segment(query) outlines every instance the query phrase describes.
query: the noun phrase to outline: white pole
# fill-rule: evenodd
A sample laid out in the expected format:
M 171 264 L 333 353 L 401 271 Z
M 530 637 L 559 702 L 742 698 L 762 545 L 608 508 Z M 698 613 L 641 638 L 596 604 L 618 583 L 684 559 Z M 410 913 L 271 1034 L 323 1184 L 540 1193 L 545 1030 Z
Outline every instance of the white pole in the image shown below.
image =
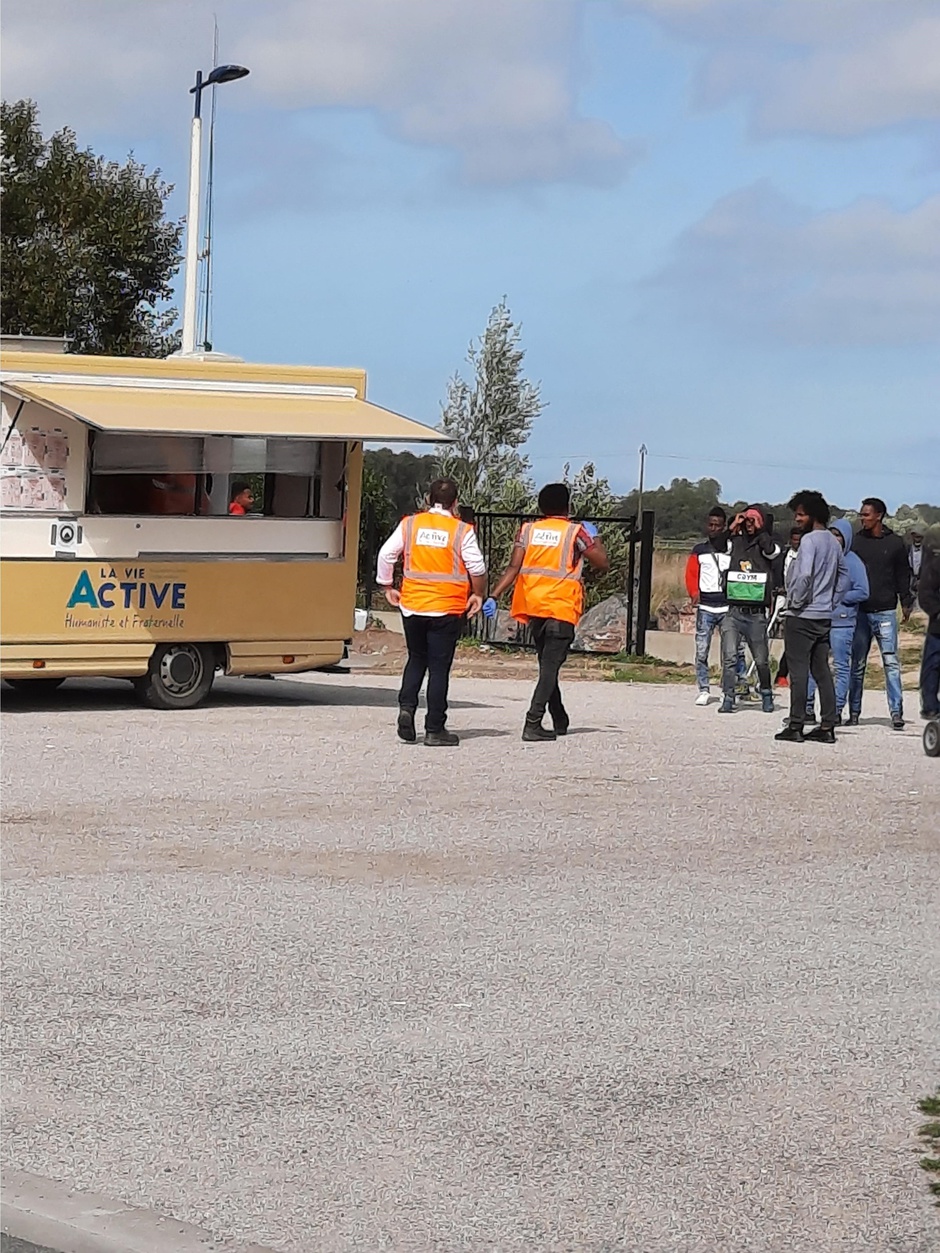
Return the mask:
M 641 444 L 639 451 L 639 468 L 638 501 L 637 517 L 638 525 L 642 520 L 642 514 L 644 485 L 645 469 L 645 461 L 647 454 L 647 448 L 645 444 Z
M 189 205 L 187 214 L 181 355 L 195 353 L 198 289 L 199 242 L 199 215 L 201 188 L 201 159 L 202 125 L 198 106 L 192 123 L 190 166 Z

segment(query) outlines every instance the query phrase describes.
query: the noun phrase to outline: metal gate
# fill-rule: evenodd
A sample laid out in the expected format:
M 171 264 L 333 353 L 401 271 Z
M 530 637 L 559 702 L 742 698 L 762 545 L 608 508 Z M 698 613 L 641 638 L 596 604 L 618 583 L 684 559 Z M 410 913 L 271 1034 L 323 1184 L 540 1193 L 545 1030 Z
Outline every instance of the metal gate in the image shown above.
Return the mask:
M 604 591 L 600 599 L 617 591 L 626 597 L 626 653 L 645 654 L 646 633 L 650 616 L 653 555 L 654 511 L 644 510 L 638 527 L 636 517 L 585 516 L 577 520 L 591 523 L 596 526 L 611 555 L 611 570 L 603 578 Z M 477 535 L 489 574 L 490 584 L 494 583 L 508 563 L 514 538 L 523 522 L 538 520 L 538 515 L 530 514 L 482 512 L 476 518 Z M 534 647 L 529 629 L 517 623 L 510 638 L 501 638 L 501 633 L 494 632 L 492 622 L 479 615 L 468 624 L 471 636 L 489 643 L 528 647 Z M 589 573 L 585 587 L 588 607 L 594 581 Z
M 637 526 L 637 517 L 586 516 L 578 520 L 596 525 L 612 556 L 611 570 L 603 579 L 606 595 L 618 592 L 626 597 L 626 653 L 645 654 L 646 634 L 650 617 L 653 556 L 654 511 L 644 510 Z M 535 514 L 484 512 L 477 514 L 475 526 L 492 585 L 508 563 L 516 533 L 523 522 L 538 520 Z M 361 520 L 360 573 L 361 600 L 367 609 L 375 608 L 378 597 L 375 581 L 376 557 L 385 536 L 378 533 L 373 515 L 367 504 Z M 510 639 L 497 638 L 491 622 L 479 615 L 467 624 L 470 636 L 491 643 L 527 647 L 533 646 L 529 630 L 518 624 Z M 598 587 L 589 574 L 586 584 L 587 597 Z M 500 618 L 509 619 L 504 610 Z

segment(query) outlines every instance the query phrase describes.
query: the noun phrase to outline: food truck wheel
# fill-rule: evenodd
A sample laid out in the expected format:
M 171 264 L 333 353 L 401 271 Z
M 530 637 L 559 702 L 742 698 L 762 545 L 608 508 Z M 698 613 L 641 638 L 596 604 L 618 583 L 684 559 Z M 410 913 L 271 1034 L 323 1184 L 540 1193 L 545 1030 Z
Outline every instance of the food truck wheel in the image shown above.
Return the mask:
M 34 679 L 5 679 L 4 682 L 15 691 L 21 694 L 41 697 L 54 691 L 65 681 L 64 677 L 42 677 Z
M 136 680 L 134 685 L 140 700 L 149 707 L 164 709 L 192 708 L 203 701 L 211 688 L 214 677 L 215 661 L 213 650 L 208 646 L 186 643 L 158 645 L 152 655 L 147 675 Z
M 924 752 L 931 757 L 940 757 L 940 721 L 936 720 L 930 720 L 925 726 L 923 733 L 923 742 Z

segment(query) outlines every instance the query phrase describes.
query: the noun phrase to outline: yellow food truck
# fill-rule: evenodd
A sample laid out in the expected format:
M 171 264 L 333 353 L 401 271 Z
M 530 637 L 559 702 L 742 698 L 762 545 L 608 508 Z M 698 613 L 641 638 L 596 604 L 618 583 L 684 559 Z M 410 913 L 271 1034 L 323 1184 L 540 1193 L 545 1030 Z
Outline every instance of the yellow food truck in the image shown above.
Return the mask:
M 366 374 L 362 370 L 249 364 L 238 360 L 110 358 L 8 350 L 0 363 L 2 391 L 2 474 L 0 676 L 11 685 L 46 691 L 72 676 L 127 677 L 145 704 L 160 708 L 191 708 L 206 698 L 217 670 L 233 676 L 305 671 L 332 666 L 343 658 L 354 620 L 363 441 L 433 442 L 441 438 L 429 428 L 365 401 Z

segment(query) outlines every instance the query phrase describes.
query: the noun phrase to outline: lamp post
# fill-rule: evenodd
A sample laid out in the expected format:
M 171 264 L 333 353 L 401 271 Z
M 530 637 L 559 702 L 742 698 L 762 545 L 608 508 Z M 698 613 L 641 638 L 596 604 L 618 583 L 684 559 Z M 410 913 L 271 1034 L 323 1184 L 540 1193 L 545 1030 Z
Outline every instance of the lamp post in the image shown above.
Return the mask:
M 187 218 L 184 270 L 184 291 L 181 356 L 195 353 L 198 290 L 199 238 L 199 214 L 201 191 L 201 168 L 202 134 L 201 105 L 202 92 L 209 87 L 243 78 L 249 74 L 248 68 L 237 65 L 216 66 L 204 80 L 201 71 L 197 71 L 195 85 L 189 90 L 195 97 L 191 136 L 189 199 Z

